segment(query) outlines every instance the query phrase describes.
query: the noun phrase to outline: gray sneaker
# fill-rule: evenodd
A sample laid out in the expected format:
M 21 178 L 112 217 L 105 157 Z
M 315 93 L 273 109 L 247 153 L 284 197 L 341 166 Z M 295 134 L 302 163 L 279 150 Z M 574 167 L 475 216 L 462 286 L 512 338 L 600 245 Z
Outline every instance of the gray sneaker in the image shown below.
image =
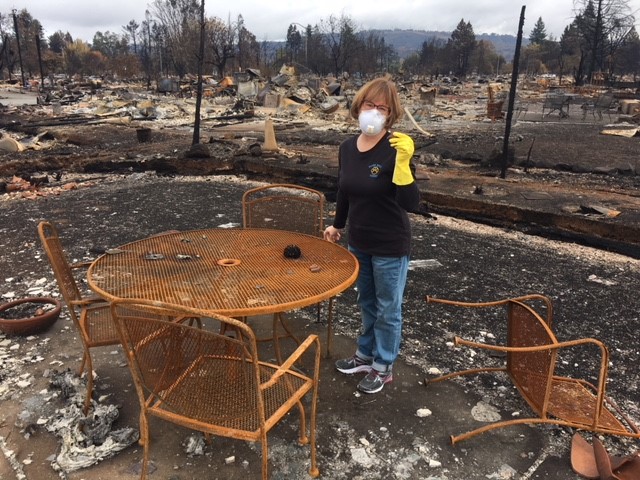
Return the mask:
M 393 380 L 393 376 L 391 371 L 385 372 L 379 372 L 375 369 L 371 369 L 365 378 L 361 380 L 357 387 L 361 392 L 366 393 L 376 393 L 382 390 L 385 384 L 389 383 Z
M 370 372 L 372 368 L 371 366 L 372 360 L 365 360 L 361 358 L 356 355 L 352 355 L 354 356 L 348 358 L 339 360 L 335 362 L 336 369 L 342 373 L 349 374 L 360 372 Z

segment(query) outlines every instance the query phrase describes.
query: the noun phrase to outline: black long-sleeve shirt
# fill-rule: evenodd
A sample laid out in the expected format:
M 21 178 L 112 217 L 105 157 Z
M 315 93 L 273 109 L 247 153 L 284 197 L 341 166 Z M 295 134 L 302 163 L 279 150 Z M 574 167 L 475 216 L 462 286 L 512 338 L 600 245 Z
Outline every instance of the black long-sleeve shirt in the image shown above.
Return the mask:
M 339 165 L 336 213 L 333 224 L 334 228 L 344 228 L 348 221 L 348 238 L 349 244 L 362 251 L 371 255 L 393 257 L 410 255 L 411 230 L 407 211 L 412 212 L 418 210 L 420 195 L 415 181 L 405 186 L 398 186 L 392 183 L 392 179 L 397 151 L 389 144 L 389 134 L 386 134 L 370 151 L 360 152 L 357 148 L 357 135 L 345 141 L 339 147 Z

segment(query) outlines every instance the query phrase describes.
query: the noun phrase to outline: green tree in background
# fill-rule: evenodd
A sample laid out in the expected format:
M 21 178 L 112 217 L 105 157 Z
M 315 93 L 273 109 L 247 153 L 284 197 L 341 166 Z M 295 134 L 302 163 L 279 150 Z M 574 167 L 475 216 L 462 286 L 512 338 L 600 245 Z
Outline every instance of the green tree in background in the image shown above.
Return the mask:
M 546 28 L 541 16 L 539 17 L 534 27 L 530 33 L 529 38 L 530 44 L 542 44 L 547 38 Z
M 469 71 L 469 61 L 472 53 L 476 46 L 475 34 L 472 26 L 470 22 L 465 22 L 463 17 L 451 35 L 451 38 L 449 42 L 449 46 L 456 62 L 455 69 L 455 73 L 464 77 Z
M 635 18 L 631 12 L 628 0 L 574 0 L 577 13 L 574 22 L 580 41 L 582 60 L 576 81 L 577 85 L 593 80 L 595 74 L 599 72 L 605 72 L 610 78 L 614 72 L 616 51 L 623 45 L 626 38 L 635 24 Z
M 629 74 L 636 82 L 640 77 L 640 37 L 634 26 L 627 35 L 624 43 L 620 48 L 616 58 L 617 64 L 616 66 L 617 70 L 624 74 Z

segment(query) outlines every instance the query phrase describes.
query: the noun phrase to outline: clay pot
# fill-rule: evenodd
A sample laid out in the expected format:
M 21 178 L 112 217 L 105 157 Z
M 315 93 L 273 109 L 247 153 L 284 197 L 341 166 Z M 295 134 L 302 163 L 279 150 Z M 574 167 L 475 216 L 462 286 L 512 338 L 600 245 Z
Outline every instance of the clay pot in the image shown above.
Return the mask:
M 49 297 L 29 297 L 13 301 L 0 306 L 0 330 L 7 334 L 14 335 L 28 335 L 41 332 L 49 328 L 59 317 L 61 310 L 61 303 L 56 299 Z M 27 303 L 46 305 L 44 304 L 54 305 L 54 308 L 30 317 L 14 319 L 5 317 L 4 312 L 10 309 Z

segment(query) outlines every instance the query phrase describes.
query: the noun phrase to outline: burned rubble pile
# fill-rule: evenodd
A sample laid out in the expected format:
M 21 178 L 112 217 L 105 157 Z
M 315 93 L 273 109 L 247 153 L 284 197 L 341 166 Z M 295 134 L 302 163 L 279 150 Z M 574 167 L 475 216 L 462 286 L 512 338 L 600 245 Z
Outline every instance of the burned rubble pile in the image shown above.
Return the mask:
M 6 104 L 0 108 L 0 197 L 36 199 L 94 185 L 112 175 L 150 172 L 160 176 L 233 174 L 257 180 L 299 183 L 331 194 L 335 189 L 338 144 L 358 130 L 349 115 L 350 100 L 366 78 L 320 78 L 298 72 L 286 65 L 277 76 L 267 79 L 252 69 L 220 80 L 205 79 L 199 143 L 193 145 L 193 120 L 195 113 L 194 78 L 163 81 L 149 89 L 144 82 L 70 83 L 39 101 L 34 92 L 32 105 L 10 103 L 11 93 L 5 89 Z M 637 162 L 640 98 L 635 90 L 612 90 L 594 85 L 579 87 L 554 83 L 546 78 L 521 78 L 514 106 L 506 159 L 504 153 L 508 78 L 471 78 L 464 80 L 442 77 L 435 79 L 396 79 L 406 113 L 397 128 L 411 134 L 416 146 L 414 161 L 425 200 L 434 211 L 501 224 L 540 223 L 541 215 L 529 214 L 529 208 L 559 210 L 570 219 L 560 221 L 549 215 L 542 219 L 542 228 L 558 231 L 582 242 L 592 217 L 626 216 L 625 222 L 640 223 L 631 195 L 639 187 L 639 167 Z M 607 247 L 631 236 L 614 225 L 612 230 L 599 232 Z M 500 216 L 491 205 L 507 195 L 506 202 L 524 210 Z M 548 108 L 548 99 L 561 93 L 569 99 L 559 111 Z M 604 94 L 615 100 L 605 111 L 592 108 Z
M 223 172 L 239 168 L 238 157 L 280 159 L 302 164 L 334 155 L 339 141 L 356 130 L 348 114 L 350 100 L 365 79 L 355 78 L 320 78 L 300 73 L 286 64 L 277 76 L 266 79 L 253 69 L 219 80 L 204 78 L 200 144 L 190 148 L 195 110 L 195 79 L 187 77 L 181 81 L 166 79 L 150 90 L 145 83 L 93 81 L 69 83 L 37 96 L 35 104 L 26 106 L 4 105 L 0 108 L 0 191 L 23 189 L 24 185 L 10 185 L 13 176 L 23 177 L 36 187 L 47 179 L 46 173 L 158 170 L 166 173 L 197 174 Z M 415 138 L 420 163 L 438 167 L 452 159 L 494 167 L 500 162 L 508 88 L 507 78 L 461 80 L 443 77 L 429 80 L 396 79 L 407 114 L 398 128 L 410 131 Z M 637 135 L 640 118 L 640 101 L 633 91 L 615 91 L 616 105 L 598 116 L 588 108 L 604 91 L 598 87 L 565 88 L 573 92 L 567 111 L 545 111 L 545 99 L 559 88 L 544 79 L 523 79 L 512 118 L 519 124 L 511 139 L 515 151 L 510 160 L 527 167 L 567 168 L 568 160 L 546 158 L 554 148 L 544 146 L 543 142 L 557 142 L 538 130 L 544 125 L 584 127 L 584 131 L 573 133 L 583 137 L 594 135 L 594 123 L 599 135 L 631 137 Z M 264 147 L 266 120 L 272 121 L 278 142 Z M 635 165 L 617 165 L 613 168 L 636 175 Z

